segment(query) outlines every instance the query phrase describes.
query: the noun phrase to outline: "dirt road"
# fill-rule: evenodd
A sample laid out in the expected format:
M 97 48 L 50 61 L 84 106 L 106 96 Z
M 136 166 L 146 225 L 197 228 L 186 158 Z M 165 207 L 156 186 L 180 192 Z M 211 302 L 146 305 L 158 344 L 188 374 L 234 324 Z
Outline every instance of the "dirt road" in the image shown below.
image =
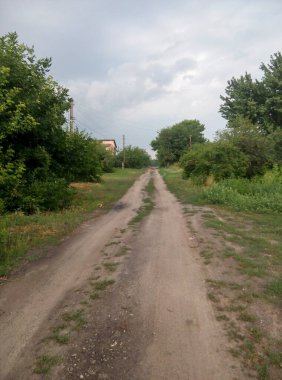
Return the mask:
M 113 276 L 117 282 L 99 298 L 86 307 L 87 323 L 69 344 L 60 349 L 64 360 L 49 377 L 53 379 L 72 379 L 82 378 L 124 380 L 128 379 L 149 380 L 221 380 L 244 379 L 240 366 L 227 352 L 227 342 L 221 326 L 215 317 L 206 290 L 204 269 L 198 257 L 197 243 L 188 230 L 181 206 L 167 190 L 159 174 L 154 169 L 142 176 L 111 212 L 86 223 L 48 257 L 32 264 L 24 273 L 18 275 L 0 289 L 0 320 L 1 326 L 0 339 L 0 379 L 38 379 L 43 377 L 32 372 L 36 352 L 42 350 L 42 340 L 66 305 L 74 307 L 80 299 L 75 291 L 79 288 L 79 295 L 88 293 L 89 279 L 96 271 L 102 279 L 110 275 L 102 269 L 105 259 L 120 266 Z M 142 202 L 144 188 L 150 177 L 154 179 L 156 189 L 154 209 L 138 227 L 128 229 L 127 225 Z M 118 250 L 123 245 L 129 254 L 123 257 Z

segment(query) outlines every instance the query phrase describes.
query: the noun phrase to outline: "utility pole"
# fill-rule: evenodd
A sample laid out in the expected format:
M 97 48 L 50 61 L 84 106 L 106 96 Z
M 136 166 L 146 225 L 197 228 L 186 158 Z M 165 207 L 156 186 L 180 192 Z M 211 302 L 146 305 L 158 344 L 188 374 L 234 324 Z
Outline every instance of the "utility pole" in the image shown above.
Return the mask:
M 191 149 L 192 145 L 192 135 L 190 135 L 189 138 L 189 146 Z
M 73 134 L 74 130 L 74 104 L 73 100 L 71 100 L 70 115 L 70 133 Z
M 126 168 L 125 167 L 125 135 L 123 135 L 123 154 L 122 169 Z

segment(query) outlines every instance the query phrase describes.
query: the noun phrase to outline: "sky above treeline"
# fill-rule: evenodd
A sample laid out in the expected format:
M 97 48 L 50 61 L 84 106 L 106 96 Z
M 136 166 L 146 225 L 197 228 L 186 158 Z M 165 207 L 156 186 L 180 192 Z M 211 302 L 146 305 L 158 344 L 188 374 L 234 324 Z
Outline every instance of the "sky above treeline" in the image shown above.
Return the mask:
M 81 130 L 85 130 L 98 139 L 114 138 L 121 147 L 123 133 L 126 137 L 126 144 L 143 147 L 150 152 L 150 143 L 161 129 L 186 119 L 196 119 L 205 124 L 205 136 L 212 140 L 216 131 L 225 127 L 226 123 L 218 111 L 228 80 L 249 71 L 254 78 L 261 79 L 260 64 L 269 62 L 270 55 L 281 50 L 282 32 L 282 0 L 276 0 L 185 0 L 4 0 L 0 0 L 0 35 L 16 31 L 20 41 L 30 46 L 34 45 L 37 57 L 52 57 L 51 75 L 62 85 L 68 88 L 75 103 L 74 109 L 76 126 Z

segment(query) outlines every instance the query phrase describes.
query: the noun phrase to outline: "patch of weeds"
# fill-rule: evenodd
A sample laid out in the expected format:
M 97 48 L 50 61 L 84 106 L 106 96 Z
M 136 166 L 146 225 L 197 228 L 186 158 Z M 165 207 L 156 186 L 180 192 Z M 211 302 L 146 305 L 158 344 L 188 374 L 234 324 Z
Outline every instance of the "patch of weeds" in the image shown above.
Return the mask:
M 84 315 L 84 309 L 79 309 L 77 310 L 72 312 L 72 311 L 64 313 L 62 317 L 62 319 L 66 322 L 73 322 L 75 323 L 75 327 L 78 328 L 83 327 L 86 323 L 86 321 Z
M 87 300 L 82 300 L 84 301 L 80 301 L 80 304 L 86 306 L 89 304 Z
M 113 256 L 118 257 L 120 257 L 126 255 L 127 255 L 127 253 L 129 250 L 130 249 L 126 246 L 122 246 L 124 247 L 121 247 L 119 251 Z
M 105 280 L 99 281 L 94 284 L 94 286 L 95 290 L 99 291 L 103 291 L 104 290 L 109 286 L 115 283 L 115 280 L 111 279 L 107 279 Z
M 95 291 L 90 294 L 90 298 L 93 300 L 99 299 L 100 297 L 99 293 L 96 291 Z
M 245 322 L 255 322 L 256 318 L 252 315 L 247 312 L 247 311 L 243 311 L 239 314 L 238 319 Z
M 242 312 L 246 310 L 246 306 L 244 305 L 237 305 L 233 303 L 229 306 L 228 306 L 227 310 L 231 312 Z
M 223 314 L 216 316 L 216 319 L 219 321 L 229 321 L 230 320 L 229 317 L 224 314 Z
M 249 353 L 254 353 L 255 351 L 255 345 L 247 339 L 246 338 L 244 342 L 240 347 L 243 351 L 247 351 Z
M 70 338 L 71 337 L 67 334 L 63 334 L 62 331 L 66 329 L 66 325 L 62 324 L 64 325 L 60 325 L 54 328 L 52 331 L 51 339 L 55 340 L 57 343 L 62 344 L 66 344 L 69 342 Z
M 261 364 L 256 364 L 258 365 L 255 365 L 257 372 L 258 372 L 259 380 L 268 380 L 270 379 L 268 367 L 266 364 L 260 365 Z
M 213 252 L 212 252 L 209 250 L 202 250 L 200 253 L 200 257 L 201 255 L 204 259 L 205 257 L 205 260 L 211 260 L 209 259 L 213 258 Z
M 116 271 L 117 267 L 119 264 L 120 263 L 110 262 L 107 262 L 103 263 L 104 268 L 108 271 L 111 272 L 112 272 Z
M 242 341 L 244 340 L 244 336 L 241 333 L 239 329 L 233 322 L 229 322 L 228 326 L 227 327 L 227 335 L 229 339 L 237 342 Z
M 122 228 L 124 229 L 120 229 L 120 233 L 123 234 L 126 232 L 126 228 Z
M 207 295 L 209 299 L 210 300 L 215 303 L 219 303 L 219 299 L 211 292 L 210 291 Z
M 112 241 L 108 243 L 104 246 L 106 247 L 110 247 L 111 246 L 120 244 L 120 241 Z
M 234 348 L 230 348 L 228 351 L 230 352 L 233 357 L 238 358 L 240 357 L 241 353 L 239 349 Z
M 102 269 L 101 266 L 96 266 L 95 269 L 97 271 Z
M 261 329 L 257 326 L 252 326 L 249 328 L 249 332 L 251 336 L 255 342 L 259 343 L 263 337 L 264 334 L 263 333 Z
M 279 298 L 282 297 L 282 276 L 280 276 L 280 277 L 268 283 L 266 286 L 265 294 L 270 296 Z
M 270 351 L 267 354 L 268 362 L 272 365 L 279 366 L 277 367 L 282 367 L 282 352 L 278 352 Z
M 61 357 L 60 357 L 57 355 L 52 355 L 46 354 L 38 357 L 36 361 L 35 367 L 33 372 L 37 374 L 49 374 L 54 366 L 58 365 L 61 361 Z
M 130 222 L 129 223 L 131 226 L 136 224 L 140 222 L 152 211 L 155 205 L 155 203 L 152 198 L 155 190 L 154 183 L 152 179 L 151 179 L 145 189 L 148 195 L 148 197 L 144 199 L 143 204 L 138 210 L 136 216 L 132 218 Z
M 224 287 L 226 286 L 226 282 L 217 280 L 209 279 L 207 279 L 206 282 L 215 289 L 220 289 L 218 288 Z

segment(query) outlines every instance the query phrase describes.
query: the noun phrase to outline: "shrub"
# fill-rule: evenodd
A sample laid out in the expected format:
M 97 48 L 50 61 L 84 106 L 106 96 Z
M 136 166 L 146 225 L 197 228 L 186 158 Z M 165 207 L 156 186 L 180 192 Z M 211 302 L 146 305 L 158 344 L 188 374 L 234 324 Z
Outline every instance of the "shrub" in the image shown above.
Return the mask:
M 184 176 L 187 178 L 191 178 L 196 184 L 204 184 L 207 178 L 211 176 L 217 181 L 226 178 L 243 176 L 246 174 L 247 164 L 247 158 L 241 151 L 232 144 L 227 142 L 210 142 L 208 143 L 195 145 L 194 147 L 182 156 L 180 164 L 184 171 Z
M 32 183 L 27 194 L 23 198 L 23 202 L 21 206 L 22 211 L 32 213 L 38 210 L 46 211 L 53 210 L 58 210 L 69 207 L 73 198 L 75 190 L 69 187 L 67 182 L 62 179 L 55 179 L 57 178 L 46 181 L 36 181 Z

